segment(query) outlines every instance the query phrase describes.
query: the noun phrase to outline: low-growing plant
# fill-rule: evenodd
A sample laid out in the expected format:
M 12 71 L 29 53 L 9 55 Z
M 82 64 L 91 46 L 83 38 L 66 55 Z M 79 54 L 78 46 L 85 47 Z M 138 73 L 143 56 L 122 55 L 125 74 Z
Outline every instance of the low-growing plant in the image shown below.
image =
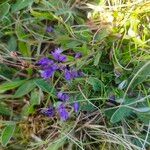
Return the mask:
M 89 150 L 108 149 L 112 150 L 116 149 L 121 150 L 145 150 L 150 148 L 150 81 L 150 71 L 149 30 L 150 32 L 149 20 L 150 2 L 147 0 L 138 1 L 134 0 L 92 0 L 34 0 L 2 0 L 0 3 L 0 86 L 0 137 L 1 149 L 28 150 L 34 149 L 39 150 L 45 149 L 48 150 Z

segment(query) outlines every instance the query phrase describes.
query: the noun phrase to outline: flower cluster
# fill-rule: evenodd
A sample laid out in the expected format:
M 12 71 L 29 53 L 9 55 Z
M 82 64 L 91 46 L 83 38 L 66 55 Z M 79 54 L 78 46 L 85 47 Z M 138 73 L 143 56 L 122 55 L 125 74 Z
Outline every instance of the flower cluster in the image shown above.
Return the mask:
M 48 26 L 46 29 L 46 31 L 50 33 L 54 31 L 53 27 L 52 26 Z
M 69 113 L 66 108 L 65 105 L 66 103 L 65 102 L 69 101 L 70 97 L 68 94 L 62 92 L 58 92 L 57 97 L 60 101 L 62 101 L 60 105 L 56 108 L 55 108 L 52 106 L 51 106 L 48 108 L 44 108 L 41 112 L 45 115 L 49 117 L 53 117 L 57 111 L 62 121 L 66 121 L 69 117 Z M 73 107 L 75 113 L 77 113 L 79 110 L 79 104 L 78 102 L 74 102 Z
M 52 77 L 56 71 L 62 72 L 63 73 L 66 80 L 69 81 L 79 77 L 83 76 L 83 73 L 79 70 L 74 69 L 76 68 L 70 68 L 68 65 L 62 64 L 67 61 L 67 56 L 63 54 L 63 50 L 60 48 L 56 48 L 55 50 L 51 52 L 51 54 L 53 58 L 53 60 L 46 57 L 39 60 L 37 64 L 38 65 L 40 66 L 41 70 L 41 77 L 45 79 L 48 79 Z M 61 91 L 57 93 L 57 97 L 59 101 L 61 101 L 60 105 L 56 108 L 52 106 L 51 106 L 48 108 L 44 108 L 42 111 L 43 114 L 49 117 L 53 117 L 57 111 L 62 121 L 66 121 L 69 117 L 69 113 L 67 110 L 65 104 L 66 106 L 67 101 L 69 101 L 70 97 L 67 93 Z M 79 104 L 80 103 L 76 102 L 73 105 L 74 111 L 76 114 L 79 110 Z M 77 53 L 76 55 L 75 53 L 75 59 L 81 58 L 82 56 L 82 54 L 81 53 Z
M 80 71 L 78 71 L 66 65 L 63 65 L 62 63 L 67 61 L 67 56 L 61 53 L 64 51 L 60 48 L 56 48 L 55 50 L 51 52 L 51 56 L 52 55 L 54 60 L 52 60 L 48 58 L 43 58 L 39 60 L 37 64 L 41 67 L 42 71 L 41 72 L 41 77 L 45 78 L 43 79 L 48 79 L 52 77 L 57 70 L 63 72 L 66 80 L 68 81 L 82 76 L 84 74 Z M 81 56 L 81 54 L 77 53 L 75 56 L 75 58 L 80 58 Z M 55 63 L 54 61 L 55 59 Z

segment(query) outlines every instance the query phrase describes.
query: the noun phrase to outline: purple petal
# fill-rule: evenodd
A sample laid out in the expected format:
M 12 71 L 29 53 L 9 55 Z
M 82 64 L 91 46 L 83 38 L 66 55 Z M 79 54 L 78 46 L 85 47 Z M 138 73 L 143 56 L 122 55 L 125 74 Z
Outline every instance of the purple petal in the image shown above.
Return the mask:
M 52 77 L 55 71 L 56 70 L 54 70 L 50 68 L 50 69 L 43 70 L 41 73 L 41 77 L 45 78 L 43 79 L 48 79 Z
M 67 61 L 67 57 L 65 55 L 61 54 L 63 51 L 62 49 L 58 48 L 57 49 L 56 48 L 54 52 L 51 52 L 52 55 L 54 59 L 60 62 L 63 62 Z
M 63 94 L 62 92 L 58 92 L 57 96 L 59 100 L 60 98 L 61 100 L 61 98 Z
M 59 67 L 57 64 L 53 64 L 52 66 L 51 64 L 51 68 L 55 71 L 60 68 Z
M 49 108 L 45 108 L 40 112 L 49 117 L 53 117 L 55 113 L 55 111 L 54 107 L 50 106 Z
M 71 73 L 73 78 L 77 78 L 78 76 L 78 72 L 76 70 L 72 70 Z
M 73 69 L 74 70 L 66 69 L 65 70 L 65 74 L 64 72 L 65 78 L 67 81 L 80 77 L 84 75 L 83 74 L 81 71 L 77 71 Z
M 78 58 L 80 58 L 82 57 L 82 53 L 78 52 L 80 53 L 76 53 L 75 56 L 76 60 Z
M 59 55 L 59 57 L 58 61 L 61 62 L 66 62 L 67 61 L 67 57 L 64 55 Z
M 60 92 L 59 91 L 57 95 L 58 99 L 59 99 L 63 101 L 68 101 L 70 98 L 68 94 Z
M 43 71 L 41 71 L 41 77 L 45 78 L 43 79 L 48 79 L 52 77 L 55 72 L 59 67 L 58 68 L 57 64 L 53 64 L 50 66 L 45 67 Z
M 65 55 L 54 53 L 52 53 L 54 59 L 58 61 L 59 62 L 66 62 L 67 61 L 67 57 Z
M 73 78 L 72 74 L 70 70 L 66 69 L 65 72 L 65 79 L 68 81 L 72 79 L 73 79 Z
M 74 111 L 77 113 L 79 110 L 79 103 L 77 102 L 75 102 L 73 106 L 74 107 Z
M 60 54 L 64 51 L 60 48 L 56 48 L 53 53 L 58 54 Z
M 54 62 L 54 61 L 49 59 L 45 57 L 46 58 L 42 58 L 36 63 L 42 67 L 48 66 L 53 64 Z
M 69 114 L 66 109 L 64 105 L 62 104 L 61 104 L 58 109 L 59 114 L 62 121 L 66 121 L 69 117 Z
M 46 28 L 46 32 L 50 32 L 50 33 L 54 31 L 55 30 L 51 27 L 53 26 L 49 26 Z

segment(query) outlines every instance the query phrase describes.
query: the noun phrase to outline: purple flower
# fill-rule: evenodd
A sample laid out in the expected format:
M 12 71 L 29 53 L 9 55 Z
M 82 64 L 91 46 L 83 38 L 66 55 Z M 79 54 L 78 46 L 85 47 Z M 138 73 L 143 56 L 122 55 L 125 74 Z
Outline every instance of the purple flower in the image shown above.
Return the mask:
M 45 57 L 46 58 L 42 58 L 36 63 L 39 65 L 44 68 L 45 67 L 49 66 L 55 63 L 54 62 L 54 61 L 49 59 Z
M 66 62 L 67 61 L 67 57 L 65 55 L 61 54 L 63 50 L 59 48 L 57 48 L 57 50 L 56 48 L 54 52 L 52 52 L 52 54 L 53 58 L 59 62 Z
M 55 113 L 54 107 L 50 106 L 49 108 L 45 108 L 40 112 L 49 117 L 53 117 Z
M 53 64 L 52 66 L 51 64 L 51 68 L 56 71 L 58 68 L 59 70 L 59 66 L 57 64 Z
M 54 31 L 55 30 L 51 27 L 53 26 L 49 26 L 45 29 L 47 30 L 45 31 L 50 33 Z
M 80 58 L 82 57 L 82 53 L 78 52 L 80 53 L 76 53 L 75 56 L 76 60 L 78 58 Z
M 52 77 L 55 72 L 58 68 L 59 67 L 55 64 L 51 65 L 53 66 L 50 66 L 42 71 L 41 72 L 41 77 L 45 78 L 43 79 L 48 79 Z
M 68 81 L 82 76 L 84 74 L 80 71 L 77 71 L 73 69 L 72 70 L 70 69 L 65 69 L 65 79 Z
M 60 62 L 66 62 L 67 61 L 67 57 L 64 55 L 59 55 L 58 60 Z
M 64 51 L 60 48 L 56 48 L 54 52 L 56 54 L 60 54 Z
M 60 92 L 59 91 L 57 95 L 58 99 L 59 99 L 63 101 L 68 101 L 70 98 L 68 94 Z
M 69 117 L 69 114 L 66 109 L 64 105 L 62 103 L 58 108 L 58 110 L 60 117 L 62 121 L 66 121 Z
M 73 104 L 74 110 L 76 113 L 79 111 L 79 104 L 80 103 L 76 102 Z
M 71 71 L 67 69 L 65 71 L 65 79 L 68 81 L 74 78 L 73 77 L 73 76 Z
M 51 78 L 55 71 L 51 69 L 47 69 L 41 72 L 41 77 L 44 77 L 42 78 L 47 79 Z

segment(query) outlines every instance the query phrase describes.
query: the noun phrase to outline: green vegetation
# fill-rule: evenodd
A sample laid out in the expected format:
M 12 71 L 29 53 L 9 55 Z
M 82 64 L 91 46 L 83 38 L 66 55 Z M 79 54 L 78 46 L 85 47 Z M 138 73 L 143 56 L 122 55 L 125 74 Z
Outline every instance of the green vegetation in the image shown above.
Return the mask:
M 1 0 L 0 3 L 0 149 L 5 150 L 107 150 L 146 150 L 150 149 L 150 22 L 150 0 Z M 83 75 L 70 81 L 65 81 L 64 72 L 58 71 L 53 74 L 51 78 L 45 79 L 41 78 L 42 69 L 37 64 L 40 59 L 46 57 L 53 60 L 52 52 L 57 48 L 63 49 L 63 54 L 67 57 L 67 61 L 59 64 L 82 71 Z M 70 95 L 70 100 L 66 102 L 66 108 L 69 113 L 69 119 L 62 121 L 57 110 L 52 118 L 43 114 L 41 110 L 53 105 L 57 109 L 61 102 L 57 97 L 58 90 L 65 92 Z M 78 102 L 80 106 L 78 113 L 73 112 L 73 102 Z M 79 58 L 74 57 L 76 53 L 81 53 L 83 57 Z

